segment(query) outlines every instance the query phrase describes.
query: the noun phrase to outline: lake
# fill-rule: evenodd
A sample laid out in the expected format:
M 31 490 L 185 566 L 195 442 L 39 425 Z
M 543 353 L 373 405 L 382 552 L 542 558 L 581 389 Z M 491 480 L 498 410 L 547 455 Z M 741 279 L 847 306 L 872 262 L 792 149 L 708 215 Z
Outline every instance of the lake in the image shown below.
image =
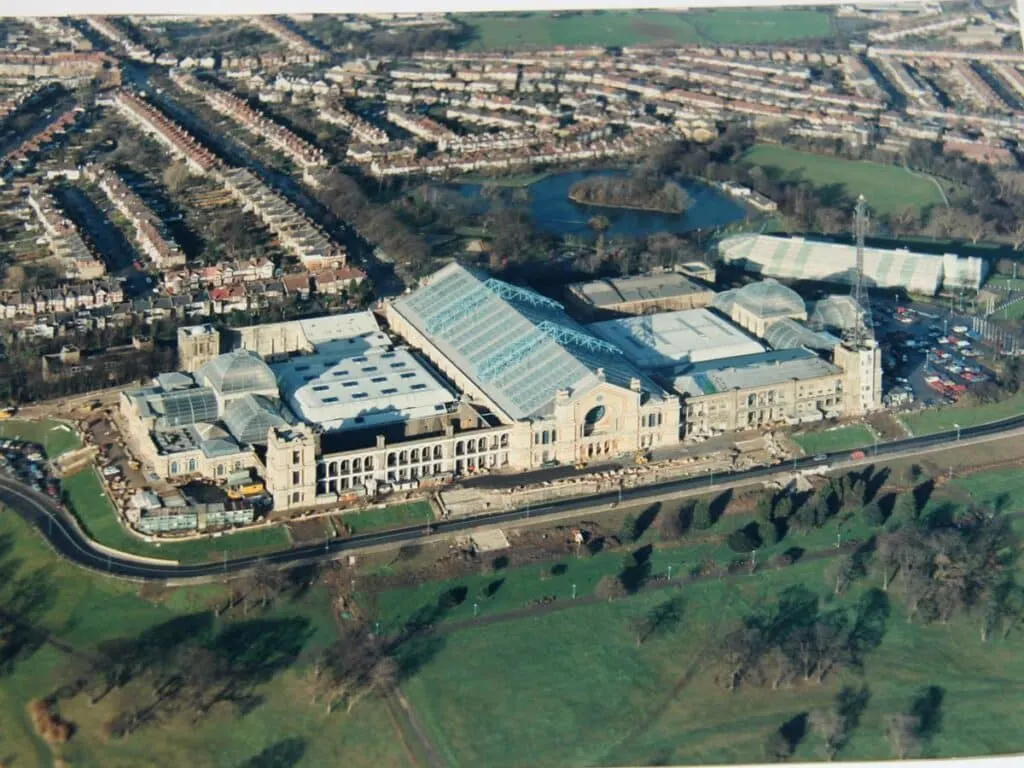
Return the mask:
M 745 208 L 707 184 L 689 179 L 677 180 L 694 202 L 692 206 L 681 214 L 673 214 L 583 205 L 570 200 L 568 194 L 572 185 L 583 179 L 595 176 L 624 175 L 625 171 L 592 170 L 553 174 L 529 186 L 531 214 L 538 229 L 558 235 L 592 235 L 587 223 L 595 215 L 603 215 L 612 223 L 607 236 L 639 237 L 659 232 L 683 233 L 699 229 L 704 230 L 717 228 L 742 219 L 747 215 Z M 462 195 L 481 199 L 481 184 L 461 184 L 455 186 Z

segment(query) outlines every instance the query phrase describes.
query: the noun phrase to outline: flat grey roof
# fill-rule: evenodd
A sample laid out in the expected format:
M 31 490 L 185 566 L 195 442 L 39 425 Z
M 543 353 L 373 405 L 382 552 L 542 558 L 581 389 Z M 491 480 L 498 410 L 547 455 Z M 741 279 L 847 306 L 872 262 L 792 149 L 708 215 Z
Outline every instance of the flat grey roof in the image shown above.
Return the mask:
M 840 373 L 841 369 L 807 349 L 795 348 L 693 364 L 674 380 L 673 387 L 680 395 L 698 396 L 716 394 L 737 389 L 743 390 L 798 380 L 812 379 Z
M 579 298 L 598 308 L 612 306 L 623 303 L 668 298 L 696 293 L 704 293 L 711 290 L 695 282 L 678 273 L 668 272 L 620 278 L 612 278 L 570 285 L 570 290 Z
M 688 362 L 697 362 L 760 353 L 766 348 L 729 321 L 705 309 L 694 309 L 624 318 L 590 324 L 588 329 L 620 348 L 629 360 L 639 367 L 648 370 L 673 366 Z

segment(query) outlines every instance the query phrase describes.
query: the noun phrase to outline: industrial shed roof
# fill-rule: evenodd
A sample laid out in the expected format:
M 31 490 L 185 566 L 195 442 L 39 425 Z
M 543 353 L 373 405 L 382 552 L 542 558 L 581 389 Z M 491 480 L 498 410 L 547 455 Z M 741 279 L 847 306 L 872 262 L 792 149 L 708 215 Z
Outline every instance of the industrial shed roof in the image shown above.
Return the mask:
M 751 388 L 779 384 L 789 381 L 811 379 L 840 373 L 840 369 L 807 349 L 786 349 L 696 364 L 674 380 L 674 389 L 681 395 L 698 396 L 721 393 L 735 389 L 744 390 Z
M 712 289 L 694 282 L 679 273 L 669 272 L 620 278 L 611 278 L 575 284 L 568 287 L 574 295 L 597 308 L 609 307 L 625 303 L 654 300 L 692 294 L 708 292 Z
M 641 378 L 642 386 L 654 396 L 663 393 L 633 367 L 618 348 L 588 332 L 569 318 L 561 304 L 533 291 L 498 280 L 454 262 L 429 278 L 417 291 L 396 299 L 391 307 L 428 338 L 447 359 L 467 375 L 509 417 L 518 420 L 550 414 L 557 391 L 568 388 L 575 395 L 598 385 L 597 368 L 602 368 L 607 381 L 627 388 L 632 378 Z

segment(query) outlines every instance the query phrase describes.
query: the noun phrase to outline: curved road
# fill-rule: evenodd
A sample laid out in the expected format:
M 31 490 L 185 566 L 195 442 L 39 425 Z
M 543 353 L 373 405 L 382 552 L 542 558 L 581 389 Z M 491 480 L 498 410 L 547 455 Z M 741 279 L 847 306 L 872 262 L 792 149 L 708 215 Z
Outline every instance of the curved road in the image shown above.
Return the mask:
M 196 565 L 165 564 L 142 562 L 106 552 L 87 537 L 69 515 L 48 498 L 7 477 L 0 476 L 0 502 L 39 529 L 58 553 L 78 565 L 96 571 L 136 580 L 173 580 L 206 579 L 252 568 L 259 560 L 278 566 L 305 564 L 332 559 L 344 552 L 355 552 L 374 546 L 412 542 L 433 534 L 445 534 L 532 518 L 542 518 L 574 511 L 584 511 L 617 502 L 639 502 L 668 493 L 690 491 L 705 488 L 725 489 L 737 483 L 827 464 L 837 465 L 849 461 L 850 452 L 844 451 L 825 458 L 807 457 L 780 465 L 760 467 L 738 472 L 726 472 L 713 476 L 693 477 L 629 489 L 558 501 L 532 508 L 523 508 L 499 513 L 434 522 L 428 527 L 418 526 L 364 534 L 264 555 Z M 961 429 L 959 435 L 954 431 L 880 444 L 874 449 L 865 449 L 868 459 L 914 453 L 958 440 L 1008 433 L 1024 427 L 1024 415 L 1003 421 Z

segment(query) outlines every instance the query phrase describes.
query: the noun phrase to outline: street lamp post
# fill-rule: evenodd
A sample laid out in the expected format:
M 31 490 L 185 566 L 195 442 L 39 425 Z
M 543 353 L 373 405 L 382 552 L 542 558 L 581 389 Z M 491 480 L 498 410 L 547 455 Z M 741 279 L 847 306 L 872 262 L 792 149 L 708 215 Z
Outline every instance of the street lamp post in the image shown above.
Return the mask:
M 954 424 L 954 426 L 956 430 L 956 441 L 959 442 L 961 437 L 961 426 L 958 424 Z

